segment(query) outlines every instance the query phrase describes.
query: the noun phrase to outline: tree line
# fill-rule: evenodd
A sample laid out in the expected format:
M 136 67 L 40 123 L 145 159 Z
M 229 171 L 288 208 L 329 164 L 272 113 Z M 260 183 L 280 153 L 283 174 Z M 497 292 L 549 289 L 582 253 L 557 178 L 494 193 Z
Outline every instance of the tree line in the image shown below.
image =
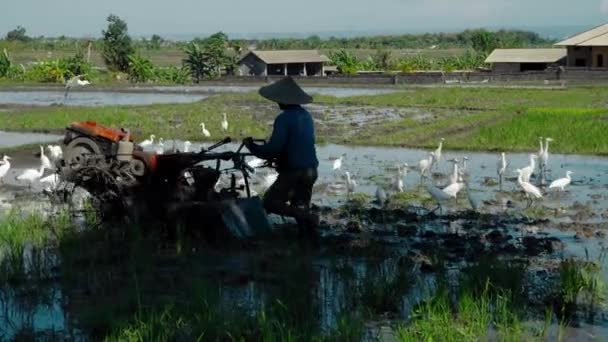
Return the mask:
M 3 45 L 20 44 L 34 48 L 76 50 L 73 57 L 39 61 L 29 68 L 14 64 L 6 47 L 0 55 L 0 77 L 41 82 L 62 82 L 71 77 L 81 74 L 92 74 L 96 72 L 88 60 L 84 58 L 83 48 L 90 45 L 101 54 L 109 71 L 126 73 L 130 81 L 137 82 L 155 81 L 173 83 L 197 82 L 225 74 L 235 74 L 238 62 L 246 48 L 253 46 L 257 49 L 317 49 L 330 50 L 329 57 L 342 73 L 352 74 L 361 71 L 395 71 L 408 72 L 422 70 L 442 70 L 447 71 L 473 69 L 482 65 L 487 55 L 495 48 L 533 47 L 550 45 L 554 42 L 532 32 L 512 30 L 489 31 L 481 29 L 464 31 L 459 33 L 437 33 L 394 35 L 366 37 L 321 39 L 317 36 L 301 39 L 290 38 L 254 40 L 230 39 L 225 33 L 219 32 L 205 38 L 196 38 L 189 42 L 173 42 L 165 40 L 159 35 L 154 35 L 147 39 L 134 39 L 129 35 L 127 23 L 117 16 L 112 14 L 107 17 L 107 26 L 100 39 L 75 39 L 66 37 L 50 38 L 28 36 L 26 29 L 20 26 L 6 34 Z M 438 49 L 449 47 L 467 48 L 460 56 L 433 58 L 420 56 L 396 58 L 392 55 L 391 49 L 423 48 Z M 184 57 L 180 66 L 158 67 L 140 53 L 143 50 L 159 50 L 167 47 L 178 48 L 184 52 Z M 376 53 L 364 59 L 356 58 L 351 49 L 375 49 Z

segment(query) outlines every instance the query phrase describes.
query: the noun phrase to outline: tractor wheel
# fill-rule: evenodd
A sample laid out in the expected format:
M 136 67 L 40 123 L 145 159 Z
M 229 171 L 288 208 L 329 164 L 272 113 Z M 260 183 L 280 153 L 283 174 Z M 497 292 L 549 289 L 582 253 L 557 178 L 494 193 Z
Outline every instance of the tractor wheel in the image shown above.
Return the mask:
M 89 163 L 89 159 L 97 159 L 97 166 L 105 166 L 105 156 L 103 156 L 100 148 L 94 140 L 84 137 L 74 138 L 70 143 L 68 143 L 63 151 L 65 166 L 69 170 L 75 170 L 90 164 Z

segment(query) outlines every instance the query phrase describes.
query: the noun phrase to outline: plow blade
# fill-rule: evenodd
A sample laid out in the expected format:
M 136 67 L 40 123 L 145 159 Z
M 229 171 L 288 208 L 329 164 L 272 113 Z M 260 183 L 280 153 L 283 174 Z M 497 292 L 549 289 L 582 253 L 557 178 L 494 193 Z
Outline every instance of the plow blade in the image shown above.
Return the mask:
M 261 201 L 257 196 L 250 198 L 242 198 L 220 202 L 219 209 L 222 220 L 226 228 L 231 235 L 238 239 L 245 239 L 270 233 L 271 227 Z

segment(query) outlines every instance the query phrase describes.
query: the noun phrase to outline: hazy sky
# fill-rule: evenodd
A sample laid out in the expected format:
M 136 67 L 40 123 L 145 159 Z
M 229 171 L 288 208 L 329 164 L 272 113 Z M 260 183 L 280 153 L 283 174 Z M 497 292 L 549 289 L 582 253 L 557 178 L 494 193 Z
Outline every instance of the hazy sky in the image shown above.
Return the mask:
M 608 20 L 608 0 L 368 0 L 307 0 L 303 1 L 285 0 L 162 0 L 18 0 L 4 6 L 0 12 L 0 36 L 19 25 L 25 26 L 30 35 L 98 36 L 106 24 L 105 19 L 109 13 L 117 14 L 127 21 L 130 33 L 134 35 L 149 35 L 155 33 L 162 35 L 191 34 L 204 34 L 219 31 L 238 33 L 342 31 L 423 31 L 456 30 L 467 27 L 516 27 L 572 25 L 594 25 Z

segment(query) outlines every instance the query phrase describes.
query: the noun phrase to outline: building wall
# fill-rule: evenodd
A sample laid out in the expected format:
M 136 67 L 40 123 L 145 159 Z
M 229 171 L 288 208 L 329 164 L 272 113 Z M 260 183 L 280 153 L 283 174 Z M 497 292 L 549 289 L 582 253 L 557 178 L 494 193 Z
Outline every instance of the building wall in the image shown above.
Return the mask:
M 592 51 L 590 47 L 581 47 L 567 46 L 567 66 L 572 67 L 592 67 Z
M 281 76 L 285 75 L 285 64 L 269 64 L 267 65 L 253 54 L 248 54 L 240 63 L 239 68 L 240 72 L 239 76 L 266 76 L 266 74 L 270 76 Z M 296 76 L 304 76 L 304 63 L 291 63 L 287 65 L 287 75 Z M 322 76 L 322 63 L 306 63 L 306 76 Z
M 608 46 L 604 46 L 600 47 L 599 46 L 597 47 L 593 47 L 592 50 L 592 66 L 595 67 L 608 68 Z
M 239 74 L 242 76 L 265 76 L 266 68 L 266 64 L 256 56 L 250 53 L 246 57 L 241 60 L 239 67 Z

